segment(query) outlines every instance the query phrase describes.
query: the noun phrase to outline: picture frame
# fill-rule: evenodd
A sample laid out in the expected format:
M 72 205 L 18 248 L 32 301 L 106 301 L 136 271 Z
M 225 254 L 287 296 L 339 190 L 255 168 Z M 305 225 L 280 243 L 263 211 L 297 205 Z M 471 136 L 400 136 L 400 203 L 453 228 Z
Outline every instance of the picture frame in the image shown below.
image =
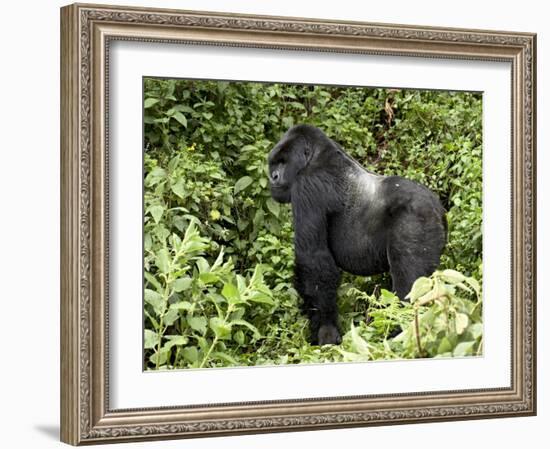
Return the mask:
M 536 408 L 536 35 L 528 33 L 442 28 L 219 13 L 75 4 L 61 8 L 61 441 L 75 445 L 97 443 L 304 430 L 535 415 Z M 156 43 L 160 45 L 185 44 L 240 49 L 286 50 L 304 52 L 410 57 L 429 60 L 493 61 L 511 64 L 511 118 L 501 126 L 509 134 L 510 148 L 510 236 L 510 381 L 507 387 L 440 390 L 340 396 L 302 397 L 248 400 L 177 406 L 162 403 L 157 407 L 113 408 L 109 350 L 110 331 L 113 323 L 110 317 L 110 286 L 115 280 L 109 268 L 111 254 L 109 196 L 113 173 L 109 166 L 109 138 L 113 125 L 109 120 L 110 47 L 116 41 Z

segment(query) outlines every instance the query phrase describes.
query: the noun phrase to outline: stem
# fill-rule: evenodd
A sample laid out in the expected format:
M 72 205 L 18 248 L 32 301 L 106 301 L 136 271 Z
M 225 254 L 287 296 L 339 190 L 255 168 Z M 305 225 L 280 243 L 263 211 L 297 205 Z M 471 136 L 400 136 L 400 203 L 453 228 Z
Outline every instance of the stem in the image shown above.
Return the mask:
M 157 348 L 156 369 L 157 370 L 159 370 L 160 364 L 160 354 L 162 341 L 162 337 L 164 332 L 163 325 L 163 316 L 161 316 L 159 322 L 158 344 Z
M 483 346 L 483 337 L 481 337 L 480 340 L 478 348 L 476 352 L 476 356 L 477 356 L 481 355 Z
M 158 370 L 160 366 L 160 354 L 162 342 L 162 338 L 164 333 L 166 329 L 164 326 L 164 315 L 166 312 L 166 306 L 164 312 L 160 315 L 159 319 L 158 342 L 157 347 L 156 370 Z M 171 282 L 170 276 L 163 275 L 166 285 L 164 290 L 163 301 L 166 305 L 168 303 L 168 299 L 171 293 L 171 289 L 169 286 Z
M 421 345 L 420 336 L 419 326 L 418 309 L 415 311 L 414 324 L 415 334 L 417 346 L 420 358 L 421 357 L 423 357 L 424 352 Z
M 211 345 L 200 364 L 199 368 L 203 368 L 216 344 L 219 339 L 217 335 L 215 335 Z M 233 310 L 233 306 L 229 305 L 228 309 L 225 316 L 223 320 L 225 324 Z
M 203 358 L 203 359 L 199 367 L 199 368 L 203 368 L 210 355 L 218 340 L 218 336 L 216 335 L 213 340 L 212 343 L 212 344 L 207 352 Z

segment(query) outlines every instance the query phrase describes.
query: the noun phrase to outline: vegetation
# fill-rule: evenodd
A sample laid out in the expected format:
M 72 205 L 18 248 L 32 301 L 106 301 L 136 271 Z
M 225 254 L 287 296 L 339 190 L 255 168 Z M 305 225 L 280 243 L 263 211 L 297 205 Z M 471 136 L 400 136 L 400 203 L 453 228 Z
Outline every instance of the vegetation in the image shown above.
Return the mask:
M 482 351 L 481 268 L 482 243 L 481 226 L 481 95 L 472 93 L 204 81 L 145 79 L 144 182 L 144 361 L 146 369 L 196 368 L 225 366 L 373 360 L 380 359 L 476 355 Z M 296 123 L 308 123 L 318 126 L 367 168 L 378 173 L 401 175 L 425 184 L 438 194 L 448 212 L 449 240 L 439 271 L 416 282 L 405 304 L 389 291 L 392 286 L 387 274 L 366 278 L 345 275 L 338 295 L 343 343 L 337 346 L 311 346 L 308 342 L 308 323 L 299 310 L 300 299 L 292 286 L 293 252 L 292 216 L 289 208 L 270 199 L 266 169 L 266 155 L 287 128 Z

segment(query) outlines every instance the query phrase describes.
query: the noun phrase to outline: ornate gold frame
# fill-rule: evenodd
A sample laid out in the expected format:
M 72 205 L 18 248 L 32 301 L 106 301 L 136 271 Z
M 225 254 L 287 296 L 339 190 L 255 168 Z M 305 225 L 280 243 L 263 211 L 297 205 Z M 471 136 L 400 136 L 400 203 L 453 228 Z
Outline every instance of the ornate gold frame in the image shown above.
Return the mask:
M 289 18 L 74 4 L 61 9 L 61 387 L 61 440 L 71 444 L 284 431 L 527 415 L 536 414 L 535 278 L 536 244 L 535 222 L 535 128 L 536 38 L 535 34 Z M 107 173 L 106 83 L 109 42 L 116 39 L 167 42 L 197 42 L 225 46 L 275 48 L 468 59 L 510 61 L 512 66 L 512 116 L 511 120 L 512 164 L 512 388 L 345 398 L 311 399 L 124 411 L 111 410 L 108 403 L 107 326 L 107 279 L 108 245 L 106 233 Z

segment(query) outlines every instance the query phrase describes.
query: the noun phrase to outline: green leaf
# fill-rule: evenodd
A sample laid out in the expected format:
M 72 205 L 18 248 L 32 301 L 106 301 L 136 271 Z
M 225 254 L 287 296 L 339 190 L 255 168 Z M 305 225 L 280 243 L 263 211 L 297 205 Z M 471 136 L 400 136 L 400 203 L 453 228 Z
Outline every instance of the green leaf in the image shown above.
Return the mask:
M 433 285 L 432 280 L 426 277 L 419 277 L 414 283 L 410 292 L 406 297 L 406 299 L 410 299 L 413 303 L 419 298 L 427 293 L 432 289 Z
M 177 183 L 171 185 L 171 189 L 179 198 L 183 199 L 186 197 L 185 184 L 183 179 L 179 179 Z
M 215 334 L 219 339 L 226 339 L 231 338 L 231 325 L 222 319 L 218 317 L 212 317 L 209 323 L 210 327 Z
M 145 186 L 147 187 L 151 187 L 157 184 L 161 181 L 166 178 L 166 171 L 162 168 L 159 167 L 155 167 L 148 173 L 145 179 Z
M 239 345 L 243 345 L 245 341 L 245 339 L 244 332 L 241 330 L 239 330 L 233 333 L 233 340 L 239 344 Z
M 458 335 L 461 335 L 467 327 L 469 323 L 469 319 L 467 315 L 463 313 L 457 313 L 455 319 L 455 321 L 456 331 Z
M 159 99 L 155 98 L 146 98 L 144 101 L 144 109 L 147 109 L 151 107 L 159 102 Z
M 253 223 L 255 228 L 259 228 L 263 225 L 265 214 L 263 210 L 264 209 L 259 208 L 256 212 L 253 219 Z
M 148 252 L 152 250 L 153 244 L 151 233 L 147 232 L 144 232 L 143 244 L 145 252 Z
M 192 363 L 195 363 L 198 359 L 198 351 L 197 347 L 193 346 L 189 346 L 187 347 L 182 349 L 182 354 L 185 359 Z
M 151 349 L 155 347 L 158 343 L 158 334 L 148 329 L 144 329 L 144 349 Z
M 162 217 L 164 211 L 164 207 L 160 205 L 154 205 L 150 207 L 149 206 L 148 211 L 152 216 L 157 225 L 160 221 Z
M 162 348 L 160 352 L 161 353 L 155 353 L 150 356 L 149 360 L 155 365 L 157 365 L 157 358 L 159 367 L 166 364 L 168 358 L 169 352 L 166 348 Z
M 155 260 L 155 264 L 160 271 L 165 274 L 169 272 L 170 270 L 169 251 L 165 248 L 161 248 L 157 253 Z
M 163 321 L 166 326 L 170 326 L 178 319 L 179 313 L 178 315 L 178 310 L 175 308 L 169 308 L 169 309 L 165 314 L 163 318 Z
M 186 128 L 187 128 L 187 120 L 185 116 L 180 112 L 178 111 L 173 114 L 173 118 L 175 119 L 182 125 Z
M 283 117 L 282 119 L 282 123 L 285 128 L 289 128 L 293 126 L 294 122 L 294 121 L 293 117 L 289 116 L 291 117 Z
M 237 223 L 237 227 L 240 232 L 241 230 L 241 232 L 245 230 L 249 224 L 249 223 L 247 220 L 239 219 Z
M 471 286 L 474 290 L 479 297 L 480 291 L 480 285 L 478 281 L 475 278 L 469 277 L 465 279 L 465 282 Z
M 198 257 L 196 261 L 196 265 L 198 269 L 200 274 L 209 273 L 210 269 L 210 266 L 208 262 L 205 258 L 201 257 Z
M 180 161 L 180 154 L 177 154 L 176 156 L 171 159 L 168 163 L 168 170 L 171 172 L 173 172 L 176 168 L 178 165 Z
M 180 236 L 174 233 L 169 237 L 169 242 L 172 246 L 173 251 L 177 253 L 181 251 L 182 240 L 181 240 Z
M 204 335 L 207 329 L 207 321 L 205 317 L 200 316 L 196 317 L 192 316 L 188 316 L 187 321 L 189 325 L 192 329 L 197 331 Z
M 198 337 L 197 340 L 199 347 L 202 352 L 206 352 L 209 350 L 211 342 L 207 339 L 203 337 Z
M 335 349 L 344 357 L 344 361 L 349 362 L 362 362 L 369 361 L 370 359 L 368 355 L 359 354 L 341 349 L 342 348 L 338 347 Z
M 268 294 L 260 292 L 255 292 L 246 297 L 247 301 L 266 304 L 270 305 L 274 305 L 275 303 L 271 297 Z
M 246 282 L 243 276 L 238 274 L 236 277 L 237 283 L 237 288 L 240 294 L 244 293 L 246 289 Z
M 181 310 L 185 310 L 187 311 L 192 310 L 193 306 L 193 304 L 187 301 L 179 301 L 179 302 L 171 304 L 170 307 L 172 309 Z
M 459 282 L 461 283 L 454 284 L 458 287 L 470 293 L 473 293 L 471 288 L 467 286 L 463 283 Z
M 455 288 L 453 285 L 449 285 L 439 281 L 436 278 L 434 288 L 418 298 L 417 299 L 415 304 L 419 306 L 425 305 L 435 300 L 440 300 L 445 297 L 452 296 L 455 294 Z
M 159 329 L 159 324 L 156 318 L 151 315 L 147 309 L 148 308 L 144 308 L 144 315 L 148 318 L 152 325 L 154 330 L 158 331 Z
M 191 113 L 193 112 L 193 109 L 187 105 L 183 104 L 178 104 L 173 107 L 174 110 L 182 112 Z
M 245 320 L 241 319 L 235 319 L 230 322 L 230 325 L 233 326 L 239 325 L 240 326 L 244 326 L 251 330 L 253 333 L 255 338 L 257 339 L 261 337 L 261 335 L 259 331 L 256 327 Z
M 452 350 L 452 346 L 451 343 L 447 337 L 443 337 L 438 347 L 437 352 L 438 354 L 442 354 L 450 352 Z
M 253 183 L 253 179 L 249 176 L 244 176 L 237 181 L 234 188 L 234 193 L 235 195 L 245 189 Z
M 228 354 L 227 353 L 219 352 L 212 352 L 210 356 L 212 359 L 216 359 L 225 361 L 229 362 L 230 365 L 239 365 L 239 362 Z
M 394 293 L 389 291 L 385 289 L 381 289 L 380 294 L 380 299 L 382 304 L 387 305 L 394 303 L 399 301 L 399 299 Z
M 455 270 L 449 269 L 447 269 L 441 272 L 441 278 L 446 282 L 452 284 L 457 284 L 462 282 L 465 281 L 466 277 L 461 273 Z
M 148 289 L 144 289 L 144 299 L 146 303 L 150 304 L 153 308 L 157 316 L 161 316 L 165 309 L 165 302 L 162 295 L 155 291 Z
M 240 296 L 237 288 L 234 284 L 230 283 L 225 283 L 222 290 L 222 294 L 228 301 L 230 303 L 237 301 L 238 301 Z
M 467 331 L 471 334 L 474 339 L 477 339 L 482 336 L 483 330 L 483 324 L 481 323 L 473 323 L 468 327 Z
M 278 218 L 280 213 L 280 204 L 271 198 L 267 198 L 266 205 L 268 209 L 274 216 Z
M 211 284 L 216 282 L 219 280 L 219 276 L 216 274 L 211 272 L 208 272 L 204 273 L 200 273 L 199 277 L 200 281 L 204 283 L 205 284 Z
M 290 102 L 289 104 L 293 106 L 298 109 L 305 109 L 305 107 L 302 103 L 298 102 Z
M 467 342 L 463 342 L 458 344 L 455 348 L 453 352 L 453 356 L 456 357 L 462 357 L 470 355 L 474 354 L 473 353 L 473 348 L 475 344 L 475 341 L 471 341 Z
M 163 288 L 157 279 L 150 273 L 146 271 L 144 272 L 144 276 L 147 281 L 154 286 L 157 292 L 161 293 L 163 292 Z
M 195 237 L 184 242 L 183 250 L 187 255 L 191 256 L 195 256 L 199 254 L 202 254 L 203 250 L 208 248 L 207 240 L 199 237 Z
M 351 327 L 351 347 L 353 351 L 359 354 L 370 357 L 370 351 L 366 342 L 359 334 L 357 329 L 352 322 Z
M 175 281 L 173 285 L 174 291 L 179 293 L 180 292 L 184 291 L 190 288 L 192 284 L 192 279 L 188 277 L 183 277 L 185 278 L 180 278 Z
M 162 347 L 168 350 L 175 346 L 179 346 L 186 345 L 189 341 L 188 337 L 179 335 L 169 335 L 165 337 L 168 341 Z

